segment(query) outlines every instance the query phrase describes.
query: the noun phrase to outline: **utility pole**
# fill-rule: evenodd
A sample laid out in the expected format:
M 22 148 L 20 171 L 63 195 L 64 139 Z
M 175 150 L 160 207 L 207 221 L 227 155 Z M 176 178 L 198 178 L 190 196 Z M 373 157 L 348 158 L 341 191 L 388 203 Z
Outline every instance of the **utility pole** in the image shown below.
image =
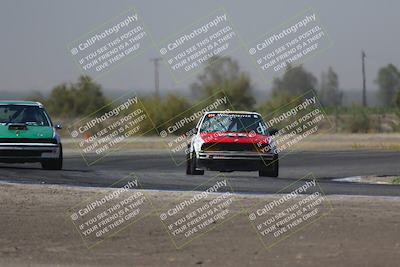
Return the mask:
M 158 69 L 159 65 L 159 61 L 163 59 L 159 57 L 150 59 L 154 64 L 154 69 L 155 87 L 155 95 L 158 99 L 160 97 L 159 86 L 159 73 Z
M 365 61 L 366 55 L 364 51 L 362 51 L 362 56 L 361 54 L 362 62 L 362 72 L 363 84 L 362 101 L 363 107 L 365 107 L 367 106 L 366 91 L 366 82 L 365 65 Z

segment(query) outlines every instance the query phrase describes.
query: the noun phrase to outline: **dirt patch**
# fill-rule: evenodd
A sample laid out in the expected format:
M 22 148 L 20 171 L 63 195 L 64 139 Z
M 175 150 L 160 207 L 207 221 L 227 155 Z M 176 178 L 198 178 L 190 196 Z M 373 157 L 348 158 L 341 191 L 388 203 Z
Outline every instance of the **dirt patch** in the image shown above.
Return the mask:
M 349 177 L 334 179 L 334 181 L 347 182 L 352 182 L 368 184 L 379 184 L 396 185 L 400 185 L 400 177 L 398 176 L 356 176 L 352 177 Z
M 0 266 L 7 266 L 197 266 L 201 265 L 208 266 L 397 266 L 400 259 L 400 241 L 399 237 L 400 227 L 400 198 L 388 197 L 367 197 L 329 196 L 328 199 L 332 205 L 332 211 L 326 216 L 267 250 L 258 239 L 257 235 L 250 225 L 247 215 L 240 213 L 239 207 L 236 211 L 239 215 L 179 250 L 174 247 L 157 214 L 150 215 L 106 240 L 92 249 L 86 248 L 66 211 L 78 203 L 97 194 L 111 192 L 110 189 L 76 188 L 56 186 L 32 185 L 0 184 L 0 220 L 1 224 L 0 249 Z M 161 192 L 147 191 L 156 206 L 175 202 L 184 193 Z M 278 196 L 258 196 L 240 195 L 242 207 L 249 207 L 257 201 L 269 201 Z

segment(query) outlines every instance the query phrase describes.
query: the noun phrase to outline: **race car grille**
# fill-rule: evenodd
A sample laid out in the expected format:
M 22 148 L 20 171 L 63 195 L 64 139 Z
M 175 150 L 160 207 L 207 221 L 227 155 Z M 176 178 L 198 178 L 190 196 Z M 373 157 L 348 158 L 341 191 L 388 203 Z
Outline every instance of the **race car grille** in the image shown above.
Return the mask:
M 254 144 L 244 144 L 226 143 L 207 143 L 202 145 L 202 150 L 205 151 L 256 151 L 256 145 Z
M 49 138 L 45 139 L 41 139 L 23 138 L 0 138 L 0 144 L 3 143 L 42 143 L 57 144 L 57 140 L 55 139 Z
M 211 152 L 216 151 L 247 151 L 265 153 L 270 151 L 269 147 L 266 145 L 259 146 L 256 144 L 248 144 L 228 143 L 207 143 L 202 145 L 202 150 L 205 151 Z

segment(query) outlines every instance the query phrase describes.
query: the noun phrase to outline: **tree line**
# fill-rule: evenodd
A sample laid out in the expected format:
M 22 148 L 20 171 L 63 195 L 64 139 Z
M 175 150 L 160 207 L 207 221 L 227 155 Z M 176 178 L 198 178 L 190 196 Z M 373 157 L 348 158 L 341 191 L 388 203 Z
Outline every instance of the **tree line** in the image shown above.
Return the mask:
M 272 82 L 272 91 L 265 101 L 256 101 L 250 76 L 241 70 L 237 61 L 229 57 L 210 58 L 210 63 L 206 65 L 203 71 L 191 86 L 192 93 L 198 99 L 204 99 L 208 98 L 210 102 L 222 96 L 222 88 L 230 101 L 230 105 L 222 108 L 232 108 L 240 110 L 260 111 L 263 115 L 273 111 L 297 97 L 311 90 L 315 92 L 323 106 L 336 108 L 342 105 L 343 94 L 339 87 L 339 79 L 337 73 L 330 67 L 322 73 L 319 80 L 302 66 L 288 66 L 282 76 L 275 78 Z M 76 83 L 62 84 L 58 85 L 53 89 L 48 97 L 37 96 L 33 99 L 43 102 L 52 116 L 59 118 L 79 118 L 92 113 L 108 104 L 111 100 L 104 96 L 101 85 L 95 82 L 89 76 L 81 76 Z M 146 96 L 142 98 L 155 123 L 161 123 L 188 109 L 196 103 L 176 93 L 170 93 L 163 97 Z M 400 72 L 392 63 L 379 70 L 375 81 L 379 89 L 379 96 L 386 107 L 400 107 Z

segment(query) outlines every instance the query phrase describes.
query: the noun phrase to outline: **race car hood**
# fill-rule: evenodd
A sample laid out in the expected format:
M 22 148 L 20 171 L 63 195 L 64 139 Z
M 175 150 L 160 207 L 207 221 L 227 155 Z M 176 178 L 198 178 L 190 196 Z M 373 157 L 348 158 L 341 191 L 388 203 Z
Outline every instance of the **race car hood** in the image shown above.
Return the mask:
M 52 127 L 46 126 L 28 126 L 27 125 L 25 129 L 18 129 L 18 127 L 12 128 L 14 127 L 10 127 L 10 125 L 0 124 L 0 138 L 18 138 L 25 139 L 23 138 L 36 139 L 42 139 L 53 138 L 54 136 L 54 130 Z
M 201 133 L 200 135 L 204 143 L 225 143 L 248 144 L 261 144 L 265 145 L 269 144 L 269 137 L 267 136 L 254 133 L 241 133 L 227 132 L 225 133 Z

